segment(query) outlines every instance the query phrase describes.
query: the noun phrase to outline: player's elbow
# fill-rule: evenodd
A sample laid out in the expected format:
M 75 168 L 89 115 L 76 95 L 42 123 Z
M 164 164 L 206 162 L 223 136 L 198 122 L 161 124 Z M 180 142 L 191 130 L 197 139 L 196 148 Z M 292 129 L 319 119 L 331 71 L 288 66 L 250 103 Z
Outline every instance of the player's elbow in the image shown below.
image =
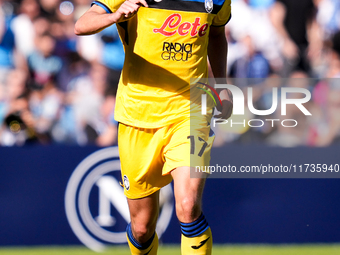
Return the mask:
M 74 28 L 74 33 L 79 36 L 92 35 L 101 31 L 103 29 L 100 29 L 96 30 L 95 28 L 91 28 L 89 24 L 78 21 L 75 25 Z
M 90 26 L 85 20 L 81 18 L 76 23 L 74 27 L 74 33 L 79 36 L 84 35 L 90 35 L 94 33 L 95 32 L 90 29 Z
M 82 31 L 81 25 L 79 21 L 77 22 L 76 23 L 74 27 L 74 33 L 79 36 L 80 35 L 84 35 L 84 33 Z

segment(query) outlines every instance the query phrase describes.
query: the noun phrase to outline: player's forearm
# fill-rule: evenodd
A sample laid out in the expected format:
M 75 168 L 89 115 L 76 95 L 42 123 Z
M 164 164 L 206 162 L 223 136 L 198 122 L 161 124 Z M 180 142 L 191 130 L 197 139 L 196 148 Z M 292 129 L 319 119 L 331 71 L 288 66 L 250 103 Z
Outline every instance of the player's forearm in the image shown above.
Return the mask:
M 208 55 L 211 68 L 212 71 L 215 78 L 221 78 L 226 79 L 226 70 L 227 58 L 228 46 L 227 41 L 225 36 L 224 27 L 220 27 L 222 28 L 212 28 L 211 32 L 209 36 Z
M 109 14 L 105 13 L 101 14 L 94 12 L 90 12 L 92 11 L 86 13 L 76 22 L 74 31 L 76 35 L 89 35 L 97 33 L 109 26 L 117 22 L 117 17 L 116 13 Z
M 213 27 L 209 36 L 208 55 L 211 69 L 215 78 L 224 79 L 221 81 L 223 84 L 227 84 L 226 78 L 227 74 L 226 73 L 227 58 L 228 48 L 228 44 L 226 39 L 224 27 Z M 223 89 L 217 89 L 221 99 L 224 100 L 232 101 L 232 96 L 229 90 Z

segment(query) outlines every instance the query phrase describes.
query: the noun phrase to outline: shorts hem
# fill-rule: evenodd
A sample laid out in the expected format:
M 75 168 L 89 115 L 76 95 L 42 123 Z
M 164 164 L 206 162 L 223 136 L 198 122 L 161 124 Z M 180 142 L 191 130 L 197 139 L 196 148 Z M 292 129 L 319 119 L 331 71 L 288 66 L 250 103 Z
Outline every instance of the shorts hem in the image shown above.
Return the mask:
M 191 168 L 191 166 L 186 164 L 181 164 L 183 165 L 174 166 L 176 167 L 171 168 L 171 170 L 168 170 L 163 173 L 162 171 L 162 176 L 168 175 L 169 174 L 174 170 L 177 168 L 182 167 L 187 167 Z

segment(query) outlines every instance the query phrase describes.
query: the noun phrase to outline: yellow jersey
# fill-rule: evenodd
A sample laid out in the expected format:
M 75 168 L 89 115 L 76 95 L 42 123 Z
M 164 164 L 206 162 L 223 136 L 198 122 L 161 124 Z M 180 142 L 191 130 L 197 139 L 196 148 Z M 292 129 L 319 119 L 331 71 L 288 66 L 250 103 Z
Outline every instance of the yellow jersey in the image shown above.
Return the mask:
M 130 20 L 116 24 L 125 50 L 125 61 L 118 87 L 115 114 L 116 120 L 127 125 L 143 128 L 159 128 L 190 117 L 190 78 L 207 78 L 208 74 L 207 61 L 207 51 L 210 26 L 224 26 L 229 20 L 231 16 L 231 0 L 147 0 L 149 8 L 141 7 Z M 92 3 L 99 5 L 109 13 L 115 12 L 124 1 L 120 0 L 99 0 Z

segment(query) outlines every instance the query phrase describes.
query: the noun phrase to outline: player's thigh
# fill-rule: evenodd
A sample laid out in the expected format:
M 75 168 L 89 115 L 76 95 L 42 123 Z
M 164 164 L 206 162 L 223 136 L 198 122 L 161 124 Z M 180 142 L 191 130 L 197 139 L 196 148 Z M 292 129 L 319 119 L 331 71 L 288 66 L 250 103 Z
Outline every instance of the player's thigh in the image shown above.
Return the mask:
M 174 188 L 175 198 L 182 198 L 188 197 L 192 198 L 195 202 L 200 203 L 202 196 L 206 179 L 209 175 L 206 173 L 200 173 L 200 178 L 192 178 L 190 172 L 190 171 L 194 171 L 194 168 L 186 167 L 178 167 L 171 172 L 174 182 Z

